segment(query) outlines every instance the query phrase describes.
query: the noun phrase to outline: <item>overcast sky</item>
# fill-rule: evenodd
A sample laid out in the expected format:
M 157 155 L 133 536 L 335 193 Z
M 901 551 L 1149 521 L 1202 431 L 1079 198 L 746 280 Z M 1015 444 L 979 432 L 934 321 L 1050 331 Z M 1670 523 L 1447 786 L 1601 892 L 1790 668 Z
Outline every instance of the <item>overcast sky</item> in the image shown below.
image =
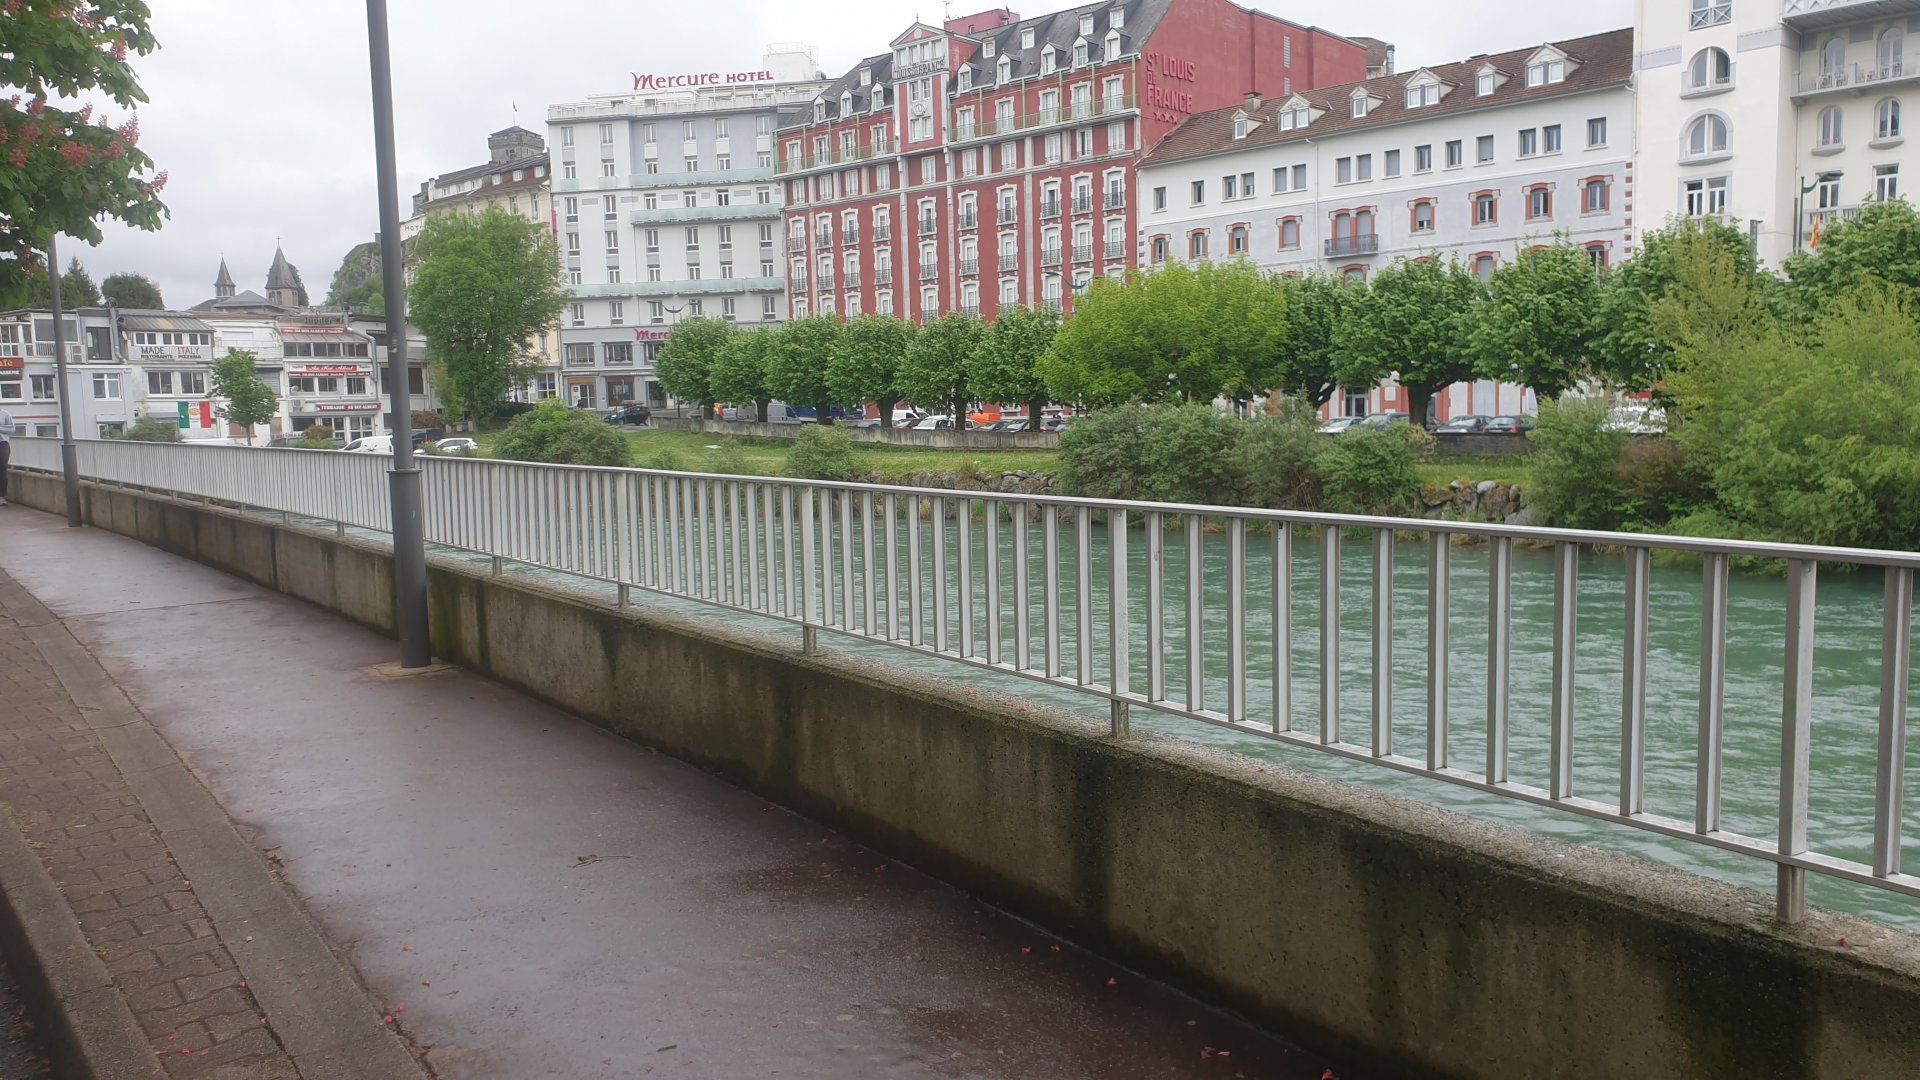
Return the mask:
M 136 65 L 151 100 L 141 111 L 142 145 L 171 176 L 163 195 L 172 217 L 157 234 L 111 227 L 97 250 L 68 243 L 61 254 L 77 253 L 97 281 L 115 270 L 142 272 L 158 282 L 170 307 L 185 307 L 206 298 L 223 253 L 240 288 L 260 290 L 277 238 L 318 302 L 346 249 L 373 236 L 377 221 L 363 5 L 346 0 L 154 0 L 153 28 L 162 48 Z M 917 16 L 933 20 L 947 9 L 915 0 L 734 0 L 678 5 L 569 0 L 392 0 L 399 177 L 403 213 L 423 178 L 484 161 L 486 134 L 516 121 L 544 135 L 545 106 L 630 88 L 630 71 L 748 70 L 770 42 L 807 42 L 831 75 L 878 51 Z M 1600 0 L 1580 5 L 1538 0 L 1483 0 L 1468 6 L 1417 0 L 1264 0 L 1254 6 L 1339 33 L 1376 36 L 1396 44 L 1400 70 L 1630 25 L 1632 0 Z M 1013 5 L 1028 16 L 1073 6 L 1057 1 Z M 955 15 L 987 8 L 989 2 L 952 6 Z

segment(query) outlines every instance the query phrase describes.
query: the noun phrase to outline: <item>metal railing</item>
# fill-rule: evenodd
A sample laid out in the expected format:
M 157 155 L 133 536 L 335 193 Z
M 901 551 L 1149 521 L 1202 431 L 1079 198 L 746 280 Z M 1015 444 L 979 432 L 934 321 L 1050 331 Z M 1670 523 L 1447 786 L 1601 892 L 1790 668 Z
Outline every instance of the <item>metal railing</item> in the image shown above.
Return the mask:
M 954 132 L 953 142 L 992 137 L 1020 131 L 1027 131 L 1104 116 L 1110 116 L 1131 112 L 1137 108 L 1137 101 L 1132 93 L 1116 95 L 1107 95 L 1084 102 L 1076 102 L 1071 110 L 1056 106 L 1036 110 L 1032 113 L 1007 115 L 995 114 L 989 123 L 983 121 L 963 136 L 959 124 L 951 122 L 949 130 Z M 980 111 L 974 115 L 984 116 L 984 94 L 991 92 L 992 88 L 982 88 L 974 92 L 980 97 L 962 97 L 955 99 L 957 105 L 971 104 Z
M 1325 255 L 1334 256 L 1377 253 L 1379 244 L 1378 234 L 1365 234 L 1334 237 L 1324 240 Z
M 425 534 L 430 542 L 481 556 L 616 583 L 623 602 L 637 589 L 801 625 L 809 650 L 823 631 L 1069 689 L 1108 703 L 1113 735 L 1125 736 L 1135 707 L 1774 863 L 1779 918 L 1803 919 L 1809 871 L 1919 898 L 1920 877 L 1901 870 L 1913 594 L 1920 553 L 1468 523 L 524 463 L 424 456 Z M 1825 853 L 1809 828 L 1809 796 L 1833 779 L 1812 769 L 1816 591 L 1823 567 L 1884 572 L 1870 854 L 1865 862 Z M 375 530 L 389 530 L 385 455 L 89 441 L 78 444 L 81 474 L 100 482 Z M 1722 827 L 1726 730 L 1757 719 L 1729 714 L 1726 681 L 1733 560 L 1771 560 L 1786 566 L 1780 692 L 1778 792 L 1767 837 Z M 1680 753 L 1693 760 L 1690 815 L 1681 818 L 1648 809 L 1649 632 L 1650 594 L 1655 557 L 1697 557 L 1701 584 L 1698 641 L 1698 716 Z M 1549 690 L 1538 701 L 1514 699 L 1515 545 L 1551 551 Z M 1625 580 L 1605 619 L 1621 618 L 1617 693 L 1576 680 L 1576 661 L 1592 647 L 1579 620 L 1597 616 L 1591 587 L 1582 592 L 1582 556 L 1599 550 L 1623 553 Z M 1341 553 L 1364 543 L 1371 580 L 1364 661 L 1367 722 L 1356 730 L 1341 698 L 1353 637 L 1343 634 Z M 1393 590 L 1404 561 L 1424 574 L 1424 608 L 1411 615 L 1428 646 L 1396 656 L 1396 626 L 1410 615 Z M 1409 747 L 1396 727 L 1394 672 L 1423 667 L 1422 735 Z M 1485 610 L 1484 666 L 1456 671 L 1454 610 Z M 1576 790 L 1575 743 L 1590 752 L 1597 737 L 1613 774 L 1605 794 Z M 1539 705 L 1548 729 L 1544 767 L 1514 768 L 1536 755 L 1510 752 L 1518 712 L 1531 739 Z M 57 440 L 17 438 L 16 467 L 57 472 Z M 1484 716 L 1454 716 L 1448 688 L 1485 679 Z M 1453 569 L 1457 541 L 1486 545 L 1485 579 Z M 1480 755 L 1453 752 L 1462 728 L 1484 734 Z M 1315 670 L 1295 672 L 1298 656 L 1318 654 Z M 1592 784 L 1591 752 L 1578 775 Z M 1313 619 L 1295 616 L 1318 596 Z M 1485 581 L 1470 597 L 1461 581 Z
M 1883 64 L 1855 64 L 1809 73 L 1801 73 L 1796 76 L 1796 94 L 1805 95 L 1828 91 L 1848 90 L 1910 79 L 1920 76 L 1920 68 L 1910 67 L 1899 60 Z

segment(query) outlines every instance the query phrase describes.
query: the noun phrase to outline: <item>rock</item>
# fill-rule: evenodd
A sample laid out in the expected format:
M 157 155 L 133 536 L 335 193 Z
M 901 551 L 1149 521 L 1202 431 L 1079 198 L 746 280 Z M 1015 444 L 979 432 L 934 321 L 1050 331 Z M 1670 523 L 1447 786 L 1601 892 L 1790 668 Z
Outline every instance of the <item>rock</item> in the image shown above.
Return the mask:
M 1504 523 L 1509 525 L 1522 526 L 1532 526 L 1537 524 L 1537 516 L 1533 507 L 1523 505 L 1505 517 Z
M 1478 483 L 1475 488 L 1477 495 L 1484 496 L 1496 489 L 1499 485 L 1495 481 L 1489 480 L 1485 480 Z

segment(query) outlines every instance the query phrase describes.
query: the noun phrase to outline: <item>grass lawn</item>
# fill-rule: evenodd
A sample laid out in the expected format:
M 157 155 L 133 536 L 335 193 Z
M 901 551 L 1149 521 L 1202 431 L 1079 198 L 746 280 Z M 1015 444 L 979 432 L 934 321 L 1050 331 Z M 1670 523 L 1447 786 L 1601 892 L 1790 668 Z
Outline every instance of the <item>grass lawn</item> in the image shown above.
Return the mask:
M 1529 456 L 1479 458 L 1469 457 L 1428 460 L 1419 466 L 1420 481 L 1424 487 L 1444 487 L 1456 480 L 1472 483 L 1488 480 L 1519 485 L 1524 490 L 1531 486 L 1533 467 Z
M 745 470 L 752 474 L 773 476 L 786 475 L 786 460 L 795 445 L 793 441 L 650 429 L 628 429 L 625 433 L 633 447 L 633 463 L 640 468 L 669 464 L 661 458 L 672 457 L 672 468 L 708 472 Z M 990 451 L 908 448 L 855 444 L 854 457 L 879 480 L 896 480 L 924 471 L 958 471 L 969 465 L 981 472 L 1035 471 L 1050 472 L 1058 468 L 1059 453 L 1051 451 L 1019 450 Z M 498 433 L 485 431 L 477 437 L 485 453 Z

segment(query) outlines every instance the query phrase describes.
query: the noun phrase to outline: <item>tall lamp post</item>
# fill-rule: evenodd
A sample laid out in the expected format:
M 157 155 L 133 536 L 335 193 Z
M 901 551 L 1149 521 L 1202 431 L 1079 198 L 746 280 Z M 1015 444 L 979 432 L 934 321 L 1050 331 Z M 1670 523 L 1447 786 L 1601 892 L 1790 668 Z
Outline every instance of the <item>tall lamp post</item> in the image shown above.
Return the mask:
M 420 471 L 414 456 L 406 347 L 405 285 L 400 236 L 386 0 L 367 0 L 369 45 L 386 326 L 393 463 L 389 473 L 394 564 L 395 614 L 403 668 L 423 668 L 431 664 Z
M 56 236 L 49 234 L 47 251 L 55 356 L 57 396 L 61 426 L 61 458 L 67 522 L 69 528 L 80 528 L 82 523 L 77 464 L 77 449 L 74 438 L 71 410 L 71 389 L 68 378 L 66 343 Z

